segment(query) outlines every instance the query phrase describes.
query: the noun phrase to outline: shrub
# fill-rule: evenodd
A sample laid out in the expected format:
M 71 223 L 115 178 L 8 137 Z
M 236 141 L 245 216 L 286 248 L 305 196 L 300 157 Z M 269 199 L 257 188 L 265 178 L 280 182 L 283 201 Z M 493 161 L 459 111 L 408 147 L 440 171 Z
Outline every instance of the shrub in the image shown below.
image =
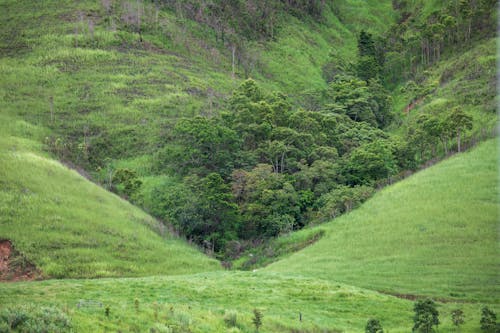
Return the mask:
M 371 319 L 370 320 L 369 319 L 365 328 L 365 332 L 368 333 L 383 333 L 383 329 L 378 319 Z
M 496 333 L 500 331 L 500 326 L 499 328 L 496 322 L 496 314 L 486 306 L 482 308 L 482 313 L 480 321 L 481 329 L 482 330 L 486 332 L 494 332 Z
M 259 329 L 262 324 L 262 316 L 263 318 L 262 312 L 257 309 L 254 309 L 253 311 L 254 317 L 252 318 L 252 322 L 256 328 L 257 333 Z
M 414 306 L 414 310 L 415 314 L 413 319 L 414 321 L 414 326 L 412 330 L 413 331 L 428 333 L 433 332 L 433 326 L 437 326 L 440 323 L 438 318 L 439 314 L 436 308 L 435 302 L 429 299 L 421 300 L 416 302 Z
M 51 332 L 56 333 L 69 332 L 71 329 L 71 322 L 69 318 L 65 313 L 58 309 L 53 307 L 42 307 L 38 308 L 31 306 L 21 306 L 23 307 L 8 308 L 0 312 L 0 332 L 10 332 L 15 329 L 24 332 Z
M 452 317 L 452 321 L 454 325 L 458 327 L 464 323 L 464 314 L 462 310 L 460 309 L 456 309 L 451 312 Z

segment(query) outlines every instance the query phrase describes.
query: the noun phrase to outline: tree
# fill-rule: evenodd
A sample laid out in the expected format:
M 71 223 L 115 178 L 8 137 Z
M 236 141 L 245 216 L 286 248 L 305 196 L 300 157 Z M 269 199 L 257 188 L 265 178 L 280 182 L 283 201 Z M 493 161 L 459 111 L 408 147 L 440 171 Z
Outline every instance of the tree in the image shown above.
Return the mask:
M 352 185 L 373 184 L 375 181 L 386 178 L 393 174 L 397 171 L 397 166 L 392 152 L 392 148 L 389 141 L 380 140 L 364 145 L 353 150 L 349 156 L 344 159 L 344 174 L 348 179 L 348 183 Z
M 451 314 L 452 316 L 452 322 L 457 328 L 464 323 L 464 314 L 462 310 L 460 309 L 455 309 L 457 310 L 453 310 Z
M 414 310 L 415 314 L 413 318 L 414 324 L 412 331 L 414 332 L 418 332 L 429 333 L 434 331 L 433 327 L 438 326 L 440 322 L 438 318 L 439 314 L 436 308 L 435 302 L 430 299 L 422 300 L 416 302 L 414 306 Z
M 252 322 L 256 328 L 257 333 L 259 329 L 262 324 L 262 320 L 263 316 L 261 311 L 257 309 L 254 309 L 253 311 L 253 315 Z
M 166 155 L 164 159 L 169 161 L 179 171 L 186 173 L 191 170 L 201 175 L 205 175 L 211 172 L 218 172 L 224 175 L 229 174 L 234 164 L 236 151 L 239 146 L 239 139 L 236 132 L 220 123 L 217 119 L 209 119 L 201 117 L 197 117 L 189 119 L 185 118 L 180 120 L 175 127 L 173 132 L 175 145 L 167 146 Z
M 379 320 L 375 319 L 370 319 L 367 323 L 366 327 L 365 328 L 365 333 L 382 333 L 384 332 Z
M 472 129 L 472 117 L 464 112 L 461 108 L 455 106 L 447 117 L 447 121 L 449 125 L 453 132 L 455 132 L 457 140 L 457 151 L 461 153 L 461 138 L 464 131 Z
M 500 325 L 497 325 L 496 320 L 496 314 L 486 306 L 482 308 L 481 315 L 480 323 L 481 327 L 481 330 L 488 333 L 496 333 L 500 331 Z
M 358 37 L 358 50 L 359 56 L 375 56 L 376 54 L 375 44 L 373 40 L 372 34 L 366 32 L 366 31 L 362 30 L 361 31 Z

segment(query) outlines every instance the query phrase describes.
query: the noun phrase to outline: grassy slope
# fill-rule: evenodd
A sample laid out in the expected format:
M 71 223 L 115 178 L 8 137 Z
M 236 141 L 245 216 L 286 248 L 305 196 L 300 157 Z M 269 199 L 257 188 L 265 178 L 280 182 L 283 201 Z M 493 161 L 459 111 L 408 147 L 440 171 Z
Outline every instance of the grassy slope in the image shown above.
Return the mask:
M 491 136 L 496 127 L 497 119 L 496 107 L 498 100 L 496 89 L 496 61 L 497 57 L 496 52 L 497 37 L 475 42 L 471 47 L 460 53 L 447 54 L 441 61 L 427 70 L 422 74 L 423 80 L 422 85 L 435 87 L 434 91 L 427 96 L 407 115 L 403 114 L 403 110 L 414 97 L 411 93 L 402 92 L 398 86 L 393 92 L 394 108 L 402 117 L 402 122 L 406 122 L 423 112 L 430 112 L 436 114 L 458 106 L 473 117 L 473 128 L 466 136 L 466 140 L 476 139 L 481 140 Z M 398 133 L 401 126 L 393 130 Z
M 53 160 L 40 150 L 40 145 L 36 140 L 45 131 L 21 120 L 0 115 L 0 239 L 11 239 L 14 245 L 39 267 L 47 277 L 81 277 L 136 276 L 163 274 L 182 274 L 219 269 L 219 265 L 215 260 L 211 260 L 166 232 L 163 239 L 155 232 L 161 232 L 158 222 L 140 210 L 114 195 L 91 183 L 74 171 Z
M 498 301 L 499 295 L 497 230 L 499 218 L 498 161 L 498 142 L 493 139 L 469 152 L 460 154 L 381 191 L 358 209 L 327 224 L 321 226 L 327 233 L 320 241 L 286 259 L 269 266 L 266 270 L 317 277 L 328 280 L 344 282 L 371 289 L 396 293 L 404 293 L 463 300 Z

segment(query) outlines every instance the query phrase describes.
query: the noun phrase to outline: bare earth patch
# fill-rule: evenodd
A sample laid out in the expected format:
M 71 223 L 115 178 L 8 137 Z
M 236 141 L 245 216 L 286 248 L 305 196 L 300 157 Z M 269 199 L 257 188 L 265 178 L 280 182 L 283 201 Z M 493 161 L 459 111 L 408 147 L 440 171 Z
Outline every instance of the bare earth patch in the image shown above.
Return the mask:
M 41 271 L 33 264 L 28 260 L 22 254 L 15 250 L 11 240 L 0 240 L 0 282 L 5 282 L 26 281 L 38 279 L 42 277 Z

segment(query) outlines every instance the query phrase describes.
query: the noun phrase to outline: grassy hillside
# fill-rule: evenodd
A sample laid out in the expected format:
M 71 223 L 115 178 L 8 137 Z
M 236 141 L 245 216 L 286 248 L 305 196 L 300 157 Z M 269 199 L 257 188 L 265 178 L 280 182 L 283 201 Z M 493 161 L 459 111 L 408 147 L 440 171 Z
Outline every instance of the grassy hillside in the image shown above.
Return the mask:
M 219 264 L 203 255 L 180 240 L 173 237 L 153 218 L 116 196 L 93 184 L 77 173 L 51 158 L 41 151 L 38 140 L 46 132 L 43 128 L 31 125 L 27 122 L 0 114 L 0 239 L 11 240 L 16 249 L 41 270 L 44 277 L 84 277 L 135 276 L 189 273 L 219 269 Z
M 491 140 L 466 153 L 456 155 L 439 164 L 381 191 L 356 210 L 320 227 L 326 231 L 325 236 L 315 244 L 283 260 L 269 266 L 265 271 L 280 272 L 321 278 L 331 281 L 338 281 L 385 292 L 477 301 L 498 301 L 498 258 L 497 235 L 499 216 L 498 140 Z

